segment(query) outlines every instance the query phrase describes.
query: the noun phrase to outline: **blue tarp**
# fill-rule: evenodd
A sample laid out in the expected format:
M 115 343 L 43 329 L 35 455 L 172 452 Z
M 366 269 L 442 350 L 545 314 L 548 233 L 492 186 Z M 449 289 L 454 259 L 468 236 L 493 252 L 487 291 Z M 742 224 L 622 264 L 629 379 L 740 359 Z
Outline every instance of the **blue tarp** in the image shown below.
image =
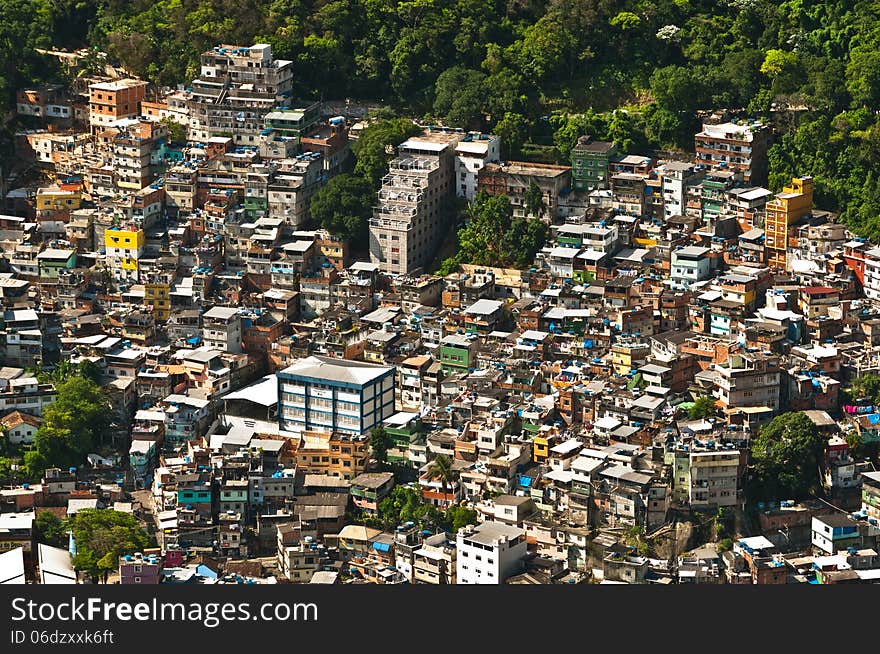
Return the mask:
M 386 543 L 380 542 L 373 542 L 373 549 L 380 552 L 390 552 L 390 545 Z
M 870 424 L 875 425 L 879 423 L 880 423 L 880 414 L 877 413 L 868 415 L 868 420 Z
M 524 487 L 528 487 L 531 485 L 532 481 L 532 477 L 522 476 L 520 476 L 520 485 Z

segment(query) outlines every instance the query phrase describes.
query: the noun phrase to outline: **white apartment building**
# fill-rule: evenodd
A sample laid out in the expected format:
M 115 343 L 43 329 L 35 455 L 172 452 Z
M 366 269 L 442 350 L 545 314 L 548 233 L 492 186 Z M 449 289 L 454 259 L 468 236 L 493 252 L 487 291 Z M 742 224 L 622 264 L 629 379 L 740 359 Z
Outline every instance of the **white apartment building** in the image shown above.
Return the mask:
M 869 249 L 865 254 L 864 291 L 868 299 L 880 300 L 880 247 Z
M 317 356 L 311 356 L 300 360 L 277 374 L 279 386 L 279 420 L 282 428 L 293 430 L 335 431 L 359 435 L 379 426 L 395 413 L 394 402 L 395 368 L 348 360 L 340 360 Z
M 738 468 L 740 460 L 740 452 L 736 450 L 722 450 L 718 451 L 699 451 L 690 453 L 690 477 L 689 500 L 691 507 L 706 507 L 735 506 L 737 502 L 737 490 Z
M 282 105 L 289 99 L 292 87 L 293 73 L 292 61 L 273 59 L 270 44 L 256 44 L 249 47 L 230 45 L 217 46 L 201 55 L 200 77 L 192 81 L 192 93 L 189 105 L 190 121 L 190 138 L 194 140 L 206 140 L 212 137 L 231 134 L 237 144 L 259 145 L 259 132 L 264 128 L 264 118 L 273 109 Z
M 667 219 L 674 216 L 684 216 L 686 212 L 687 198 L 687 189 L 700 177 L 697 173 L 693 164 L 678 162 L 669 162 L 663 165 L 662 182 L 662 187 L 664 215 Z
M 457 535 L 456 584 L 480 584 L 487 585 L 504 583 L 507 578 L 522 571 L 524 557 L 527 552 L 526 533 L 523 529 L 495 522 L 485 522 L 478 525 L 471 525 L 460 530 Z
M 217 306 L 203 314 L 202 321 L 204 344 L 208 347 L 231 353 L 240 353 L 242 349 L 242 341 L 241 318 L 238 308 Z
M 711 262 L 708 256 L 711 249 L 697 246 L 689 246 L 673 251 L 671 255 L 671 264 L 670 279 L 674 288 L 687 288 L 692 284 L 709 278 L 711 270 Z
M 428 130 L 424 135 L 411 138 L 398 147 L 398 156 L 391 161 L 388 174 L 384 177 L 378 195 L 378 205 L 370 222 L 369 239 L 371 261 L 379 265 L 382 271 L 393 274 L 409 274 L 428 265 L 448 230 L 449 216 L 449 204 L 455 193 L 455 163 L 454 148 L 463 137 L 464 132 Z
M 455 161 L 456 195 L 472 202 L 476 196 L 478 183 L 478 174 L 487 162 L 500 162 L 500 138 L 496 136 L 473 132 L 466 135 L 455 147 Z

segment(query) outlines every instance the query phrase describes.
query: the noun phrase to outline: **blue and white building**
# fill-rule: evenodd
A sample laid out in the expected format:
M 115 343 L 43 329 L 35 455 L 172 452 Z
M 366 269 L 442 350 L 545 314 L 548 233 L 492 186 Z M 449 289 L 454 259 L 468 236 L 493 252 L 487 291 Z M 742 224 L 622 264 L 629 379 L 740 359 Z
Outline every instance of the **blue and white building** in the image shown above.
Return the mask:
M 293 431 L 332 431 L 355 434 L 362 434 L 378 426 L 394 414 L 395 367 L 316 356 L 309 356 L 277 373 L 279 388 L 279 424 L 282 429 Z

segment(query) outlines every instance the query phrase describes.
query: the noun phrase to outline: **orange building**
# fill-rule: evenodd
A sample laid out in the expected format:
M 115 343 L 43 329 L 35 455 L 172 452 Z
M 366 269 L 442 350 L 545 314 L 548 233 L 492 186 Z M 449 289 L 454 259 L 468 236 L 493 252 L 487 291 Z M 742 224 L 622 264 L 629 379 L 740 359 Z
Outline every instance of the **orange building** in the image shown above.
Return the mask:
M 775 198 L 767 203 L 766 208 L 765 231 L 765 261 L 769 267 L 782 271 L 786 270 L 787 252 L 790 234 L 796 236 L 790 228 L 804 218 L 812 209 L 813 187 L 813 181 L 812 177 L 793 178 L 790 186 L 786 186 Z
M 140 111 L 140 102 L 144 99 L 147 82 L 134 79 L 124 79 L 114 81 L 93 83 L 89 85 L 89 120 L 93 133 L 101 131 L 110 125 L 123 118 L 134 118 L 138 116 Z

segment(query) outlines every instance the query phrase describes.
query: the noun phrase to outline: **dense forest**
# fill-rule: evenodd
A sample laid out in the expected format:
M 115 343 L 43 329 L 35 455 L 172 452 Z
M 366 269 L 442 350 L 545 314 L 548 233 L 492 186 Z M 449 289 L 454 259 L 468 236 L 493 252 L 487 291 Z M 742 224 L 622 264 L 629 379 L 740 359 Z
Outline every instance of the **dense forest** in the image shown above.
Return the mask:
M 775 121 L 780 136 L 770 152 L 771 185 L 775 191 L 793 174 L 812 174 L 816 179 L 820 207 L 842 211 L 843 219 L 860 233 L 880 238 L 880 1 L 832 0 L 827 2 L 755 0 L 145 0 L 0 0 L 0 101 L 8 108 L 15 86 L 51 77 L 55 71 L 33 51 L 35 47 L 89 45 L 103 50 L 133 72 L 163 86 L 185 83 L 197 76 L 199 52 L 219 43 L 269 42 L 277 56 L 294 60 L 299 97 L 379 101 L 399 112 L 453 125 L 494 130 L 505 139 L 506 156 L 564 160 L 580 134 L 616 140 L 626 150 L 690 148 L 700 111 L 722 109 Z

